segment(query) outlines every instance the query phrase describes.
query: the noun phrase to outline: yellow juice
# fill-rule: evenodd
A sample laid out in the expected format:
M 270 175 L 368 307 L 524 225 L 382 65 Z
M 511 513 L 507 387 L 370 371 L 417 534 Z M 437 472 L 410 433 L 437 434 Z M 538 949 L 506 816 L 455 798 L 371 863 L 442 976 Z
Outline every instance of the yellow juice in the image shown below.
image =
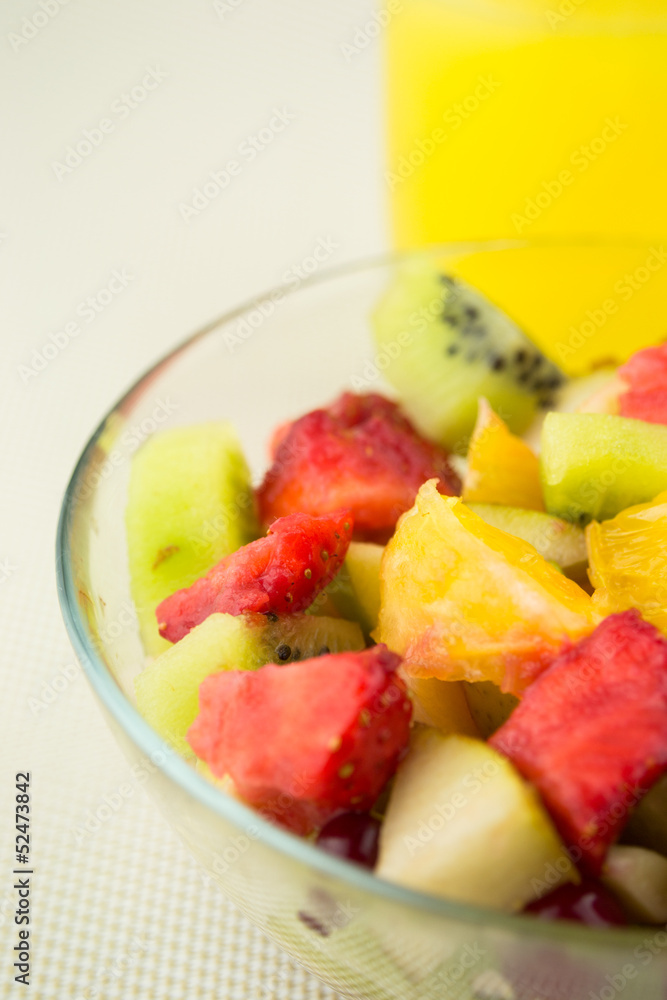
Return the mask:
M 579 372 L 600 356 L 624 357 L 640 345 L 664 339 L 667 334 L 667 258 L 661 261 L 667 241 L 667 0 L 420 0 L 405 0 L 387 23 L 388 121 L 389 148 L 385 177 L 390 200 L 395 244 L 401 248 L 451 240 L 607 241 L 626 244 L 624 250 L 608 249 L 605 270 L 589 279 L 585 266 L 564 266 L 561 253 L 546 277 L 530 267 L 522 274 L 507 272 L 516 319 L 529 318 L 533 333 L 562 365 Z M 572 354 L 554 353 L 554 343 L 580 342 L 575 331 L 605 314 L 605 303 L 612 311 Z

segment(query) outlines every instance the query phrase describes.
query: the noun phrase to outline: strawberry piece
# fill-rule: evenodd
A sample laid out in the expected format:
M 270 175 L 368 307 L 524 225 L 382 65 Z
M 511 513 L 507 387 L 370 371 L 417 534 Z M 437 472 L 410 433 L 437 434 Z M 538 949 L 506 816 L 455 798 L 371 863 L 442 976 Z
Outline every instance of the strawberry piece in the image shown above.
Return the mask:
M 638 419 L 658 424 L 667 424 L 667 343 L 659 346 L 645 349 L 634 354 L 627 363 L 619 368 L 618 375 L 628 387 L 627 391 L 622 392 L 619 397 L 619 412 L 621 416 Z
M 350 509 L 354 515 L 356 539 L 385 543 L 392 534 L 398 517 L 412 506 L 419 487 L 428 479 L 437 478 L 440 493 L 455 495 L 460 492 L 460 481 L 449 465 L 447 453 L 439 446 L 422 438 L 395 403 L 377 394 L 359 395 L 345 393 L 328 408 L 311 411 L 290 425 L 279 428 L 273 440 L 273 463 L 257 493 L 261 520 L 267 525 L 274 519 L 299 510 L 318 515 L 343 507 Z
M 277 520 L 269 529 L 267 536 L 246 545 L 222 559 L 210 571 L 187 588 L 177 591 L 159 604 L 156 610 L 160 634 L 175 643 L 212 613 L 219 612 L 235 615 L 250 612 L 285 614 L 305 610 L 336 574 L 343 563 L 352 534 L 353 519 L 349 511 L 344 510 L 327 516 L 317 517 L 299 513 Z
M 211 675 L 200 687 L 200 713 L 186 736 L 197 756 L 204 760 L 216 776 L 230 775 L 239 794 L 268 817 L 299 834 L 307 834 L 341 812 L 369 809 L 394 771 L 408 744 L 411 706 L 403 680 L 395 672 L 402 659 L 381 644 L 363 652 L 328 655 L 283 666 L 269 664 L 255 672 L 234 671 Z
M 618 374 L 631 389 L 641 390 L 639 389 L 649 390 L 667 387 L 667 343 L 657 346 L 644 349 L 637 352 L 623 365 L 618 370 Z
M 595 876 L 600 872 L 606 853 L 625 825 L 631 810 L 667 768 L 667 639 L 634 609 L 606 618 L 593 633 L 561 655 L 527 690 L 521 703 L 489 742 L 514 763 L 520 772 L 537 787 L 574 859 Z
M 619 397 L 619 412 L 621 416 L 634 418 L 657 424 L 667 424 L 667 379 L 664 387 L 647 390 L 630 390 Z

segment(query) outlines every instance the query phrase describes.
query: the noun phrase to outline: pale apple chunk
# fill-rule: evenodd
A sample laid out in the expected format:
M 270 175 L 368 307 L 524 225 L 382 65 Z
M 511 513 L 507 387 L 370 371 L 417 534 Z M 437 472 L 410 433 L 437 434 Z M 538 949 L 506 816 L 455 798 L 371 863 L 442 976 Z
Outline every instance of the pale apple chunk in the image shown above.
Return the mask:
M 378 877 L 449 899 L 516 913 L 549 888 L 579 878 L 534 789 L 520 777 L 508 761 L 483 742 L 458 735 L 445 736 L 433 728 L 415 728 L 408 755 L 398 770 L 380 837 L 380 852 L 376 873 Z

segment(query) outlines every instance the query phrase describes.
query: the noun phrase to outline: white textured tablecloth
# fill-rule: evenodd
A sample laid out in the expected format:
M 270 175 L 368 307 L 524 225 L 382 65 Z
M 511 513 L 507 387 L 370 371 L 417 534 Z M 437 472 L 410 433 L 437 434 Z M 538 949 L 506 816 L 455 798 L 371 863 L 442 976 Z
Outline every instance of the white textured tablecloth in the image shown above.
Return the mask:
M 76 457 L 99 419 L 132 380 L 182 337 L 225 309 L 276 282 L 306 259 L 320 240 L 329 241 L 329 265 L 382 250 L 384 243 L 379 41 L 363 31 L 373 10 L 370 0 L 5 0 L 0 6 L 0 105 L 2 145 L 0 200 L 1 469 L 0 510 L 0 997 L 95 998 L 329 998 L 333 996 L 251 927 L 202 876 L 130 771 L 107 729 L 68 644 L 55 597 L 54 538 L 59 502 Z M 14 774 L 28 769 L 31 773 L 31 987 L 15 983 Z M 225 168 L 231 159 L 241 165 L 223 190 Z

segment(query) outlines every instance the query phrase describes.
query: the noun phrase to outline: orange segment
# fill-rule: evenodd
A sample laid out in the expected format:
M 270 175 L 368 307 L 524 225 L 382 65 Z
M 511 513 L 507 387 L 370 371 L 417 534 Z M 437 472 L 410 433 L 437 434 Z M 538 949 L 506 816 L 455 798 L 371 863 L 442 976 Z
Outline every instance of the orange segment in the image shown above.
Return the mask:
M 540 511 L 544 511 L 538 459 L 529 446 L 511 432 L 505 422 L 495 413 L 487 400 L 480 397 L 478 416 L 468 454 L 468 466 L 463 485 L 463 500 L 470 502 L 497 504 Z
M 593 599 L 595 604 L 606 615 L 636 606 L 645 618 L 667 633 L 667 492 L 663 492 L 650 502 L 628 508 L 612 519 L 601 522 L 592 522 L 588 527 L 586 533 L 590 564 L 590 578 L 596 589 Z
M 401 518 L 396 532 L 386 548 L 381 567 L 381 606 L 379 624 L 374 637 L 405 657 L 404 668 L 414 676 L 432 676 L 447 680 L 494 681 L 502 690 L 520 694 L 566 646 L 592 631 L 601 618 L 587 593 L 544 560 L 531 545 L 486 523 L 457 498 L 441 497 L 433 479 L 421 487 L 413 508 Z

